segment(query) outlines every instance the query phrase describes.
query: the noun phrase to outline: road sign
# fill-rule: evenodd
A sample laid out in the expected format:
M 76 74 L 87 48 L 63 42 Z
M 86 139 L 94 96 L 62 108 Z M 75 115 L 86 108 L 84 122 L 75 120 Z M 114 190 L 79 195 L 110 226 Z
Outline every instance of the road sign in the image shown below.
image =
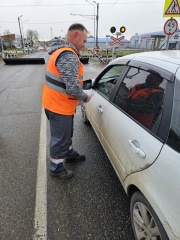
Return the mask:
M 164 31 L 166 35 L 171 35 L 175 33 L 178 27 L 178 23 L 175 19 L 171 18 L 167 20 L 164 25 Z
M 164 9 L 163 17 L 180 17 L 180 0 L 165 0 L 165 4 Z
M 116 38 L 112 36 L 110 37 L 113 41 L 114 39 L 114 42 L 110 43 L 110 46 L 112 46 L 117 43 L 118 44 L 122 45 L 122 46 L 125 44 L 120 41 L 125 38 L 123 37 L 125 36 L 119 37 L 121 38 Z

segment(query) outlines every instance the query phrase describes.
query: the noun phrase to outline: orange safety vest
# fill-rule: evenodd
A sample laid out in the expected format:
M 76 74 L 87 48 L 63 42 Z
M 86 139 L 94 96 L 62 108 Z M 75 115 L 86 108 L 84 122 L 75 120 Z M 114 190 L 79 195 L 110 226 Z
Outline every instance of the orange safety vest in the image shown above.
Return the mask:
M 47 65 L 46 78 L 44 85 L 42 97 L 42 104 L 44 108 L 48 110 L 59 114 L 66 115 L 72 115 L 75 113 L 78 100 L 74 97 L 70 95 L 68 95 L 66 91 L 66 87 L 62 80 L 61 75 L 61 74 L 58 70 L 55 64 L 56 62 L 57 57 L 64 51 L 70 51 L 74 53 L 77 56 L 79 64 L 79 67 L 78 78 L 81 85 L 83 81 L 84 69 L 84 68 L 78 57 L 77 53 L 71 48 L 69 47 L 63 47 L 65 48 L 58 49 L 52 53 L 50 57 Z
M 149 88 L 149 87 L 142 89 L 137 90 L 136 87 L 140 84 L 138 84 L 131 88 L 129 94 L 128 92 L 128 97 L 135 100 L 142 101 L 140 102 L 145 103 L 150 95 L 153 93 L 160 92 L 162 92 L 162 89 L 160 88 Z M 128 110 L 128 113 L 135 119 L 143 125 L 149 127 L 151 126 L 154 118 L 157 113 L 158 112 L 152 113 L 142 113 L 136 112 L 132 110 Z

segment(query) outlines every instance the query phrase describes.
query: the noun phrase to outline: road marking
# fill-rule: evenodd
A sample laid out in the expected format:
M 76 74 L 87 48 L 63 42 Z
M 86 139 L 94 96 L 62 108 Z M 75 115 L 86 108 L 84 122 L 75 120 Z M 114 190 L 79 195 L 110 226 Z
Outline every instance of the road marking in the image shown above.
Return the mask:
M 33 238 L 33 240 L 46 240 L 47 238 L 47 176 L 46 155 L 46 117 L 44 113 L 44 109 L 42 108 L 41 119 L 40 134 L 39 147 L 38 160 L 37 175 L 36 190 L 36 194 L 35 215 L 34 224 L 35 232 Z

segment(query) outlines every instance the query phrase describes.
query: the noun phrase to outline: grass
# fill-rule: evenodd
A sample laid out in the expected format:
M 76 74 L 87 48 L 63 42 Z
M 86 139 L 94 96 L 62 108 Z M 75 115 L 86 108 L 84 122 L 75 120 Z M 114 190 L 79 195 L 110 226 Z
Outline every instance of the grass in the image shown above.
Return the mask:
M 116 56 L 119 57 L 125 56 L 131 54 L 140 52 L 149 51 L 147 50 L 138 50 L 140 49 L 134 50 L 129 49 L 125 50 L 127 49 L 121 49 L 123 50 L 118 50 Z M 98 56 L 105 57 L 106 57 L 106 50 L 101 50 L 97 52 Z M 89 55 L 88 52 L 89 54 L 89 50 L 87 49 L 82 51 L 82 55 Z M 112 57 L 112 50 L 109 50 L 108 53 L 108 57 Z

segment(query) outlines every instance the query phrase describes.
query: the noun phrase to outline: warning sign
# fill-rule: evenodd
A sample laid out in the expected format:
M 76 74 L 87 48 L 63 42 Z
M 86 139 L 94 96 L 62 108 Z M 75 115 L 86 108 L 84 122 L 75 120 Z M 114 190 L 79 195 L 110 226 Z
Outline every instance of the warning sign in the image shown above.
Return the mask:
M 166 17 L 180 17 L 180 0 L 165 0 L 164 12 L 163 16 Z
M 123 37 L 125 36 L 119 37 L 121 38 L 116 38 L 112 36 L 110 37 L 113 41 L 114 39 L 114 42 L 111 42 L 110 45 L 111 46 L 117 43 L 118 44 L 119 44 L 123 46 L 125 44 L 120 41 L 125 38 Z

